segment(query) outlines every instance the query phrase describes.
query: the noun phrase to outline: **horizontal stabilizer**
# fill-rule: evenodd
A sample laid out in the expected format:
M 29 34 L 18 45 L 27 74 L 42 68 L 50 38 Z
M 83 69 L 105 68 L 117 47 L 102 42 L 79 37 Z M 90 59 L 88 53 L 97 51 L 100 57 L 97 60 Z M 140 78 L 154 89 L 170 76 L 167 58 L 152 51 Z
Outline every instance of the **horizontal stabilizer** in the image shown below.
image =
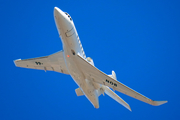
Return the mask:
M 84 94 L 80 88 L 79 88 L 75 89 L 75 91 L 77 96 L 81 96 L 84 95 Z
M 167 103 L 169 101 L 152 101 L 152 105 L 157 106 Z
M 128 103 L 127 103 L 114 92 L 108 87 L 106 86 L 102 86 L 103 89 L 105 93 L 113 99 L 117 101 L 119 103 L 125 107 L 129 110 L 131 111 L 131 109 Z

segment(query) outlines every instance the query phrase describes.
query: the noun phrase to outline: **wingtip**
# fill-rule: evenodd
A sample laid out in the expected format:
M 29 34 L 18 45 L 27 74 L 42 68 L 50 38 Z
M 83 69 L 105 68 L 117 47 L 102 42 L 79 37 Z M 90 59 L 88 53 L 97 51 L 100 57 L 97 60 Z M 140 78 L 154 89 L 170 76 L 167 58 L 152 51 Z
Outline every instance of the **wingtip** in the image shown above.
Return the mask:
M 15 62 L 18 61 L 21 61 L 21 59 L 12 60 Z
M 155 106 L 159 106 L 168 102 L 169 101 L 153 101 Z
M 16 66 L 17 66 L 17 62 L 22 60 L 20 59 L 15 59 L 17 60 L 13 60 L 13 61 L 15 65 Z
M 130 111 L 132 112 L 132 110 L 130 106 L 129 105 L 128 103 L 125 107 Z
M 132 113 L 132 110 L 129 106 L 129 109 Z

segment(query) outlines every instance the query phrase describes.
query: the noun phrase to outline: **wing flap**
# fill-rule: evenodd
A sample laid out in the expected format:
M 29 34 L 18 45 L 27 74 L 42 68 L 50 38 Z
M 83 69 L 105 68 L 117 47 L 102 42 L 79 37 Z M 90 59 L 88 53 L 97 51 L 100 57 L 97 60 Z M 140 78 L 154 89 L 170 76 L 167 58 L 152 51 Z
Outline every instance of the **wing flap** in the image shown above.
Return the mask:
M 92 80 L 95 80 L 93 81 L 103 85 L 107 86 L 113 89 L 114 90 L 116 90 L 129 96 L 144 102 L 152 105 L 157 106 L 165 103 L 168 101 L 154 101 L 137 92 L 121 83 L 118 81 L 112 78 L 101 71 L 89 63 L 84 59 L 80 56 L 78 55 L 79 60 L 78 58 L 79 65 L 81 66 L 83 73 L 84 71 L 85 76 L 92 78 Z
M 67 69 L 66 66 L 63 55 L 63 51 L 60 51 L 51 55 L 42 57 L 27 59 L 22 60 L 20 59 L 14 61 L 15 65 L 18 67 L 28 68 L 33 69 L 43 70 L 47 71 L 45 70 L 60 72 L 60 73 L 69 74 Z

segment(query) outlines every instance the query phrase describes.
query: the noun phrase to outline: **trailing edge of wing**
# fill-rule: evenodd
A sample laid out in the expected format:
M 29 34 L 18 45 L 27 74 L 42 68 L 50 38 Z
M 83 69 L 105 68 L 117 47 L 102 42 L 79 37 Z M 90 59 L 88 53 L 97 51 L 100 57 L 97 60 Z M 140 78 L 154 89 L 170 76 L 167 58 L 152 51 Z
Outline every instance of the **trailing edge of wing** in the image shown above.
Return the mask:
M 79 66 L 80 64 L 82 70 L 86 77 L 88 77 L 92 79 L 93 81 L 98 83 L 109 87 L 113 89 L 114 90 L 116 90 L 129 96 L 144 102 L 152 105 L 157 106 L 165 103 L 168 101 L 154 101 L 148 98 L 132 89 L 128 87 L 116 80 L 104 73 L 89 63 L 83 58 L 79 55 L 77 55 L 79 59 L 78 58 Z

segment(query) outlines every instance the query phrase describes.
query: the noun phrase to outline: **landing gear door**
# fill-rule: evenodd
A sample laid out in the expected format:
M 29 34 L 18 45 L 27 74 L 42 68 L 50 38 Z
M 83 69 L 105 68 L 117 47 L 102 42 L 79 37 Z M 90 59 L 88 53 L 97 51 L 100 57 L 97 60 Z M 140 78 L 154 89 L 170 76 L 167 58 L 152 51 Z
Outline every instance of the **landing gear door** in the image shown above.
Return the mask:
M 66 37 L 70 37 L 75 33 L 73 28 L 70 30 L 69 30 L 65 33 L 66 35 Z

